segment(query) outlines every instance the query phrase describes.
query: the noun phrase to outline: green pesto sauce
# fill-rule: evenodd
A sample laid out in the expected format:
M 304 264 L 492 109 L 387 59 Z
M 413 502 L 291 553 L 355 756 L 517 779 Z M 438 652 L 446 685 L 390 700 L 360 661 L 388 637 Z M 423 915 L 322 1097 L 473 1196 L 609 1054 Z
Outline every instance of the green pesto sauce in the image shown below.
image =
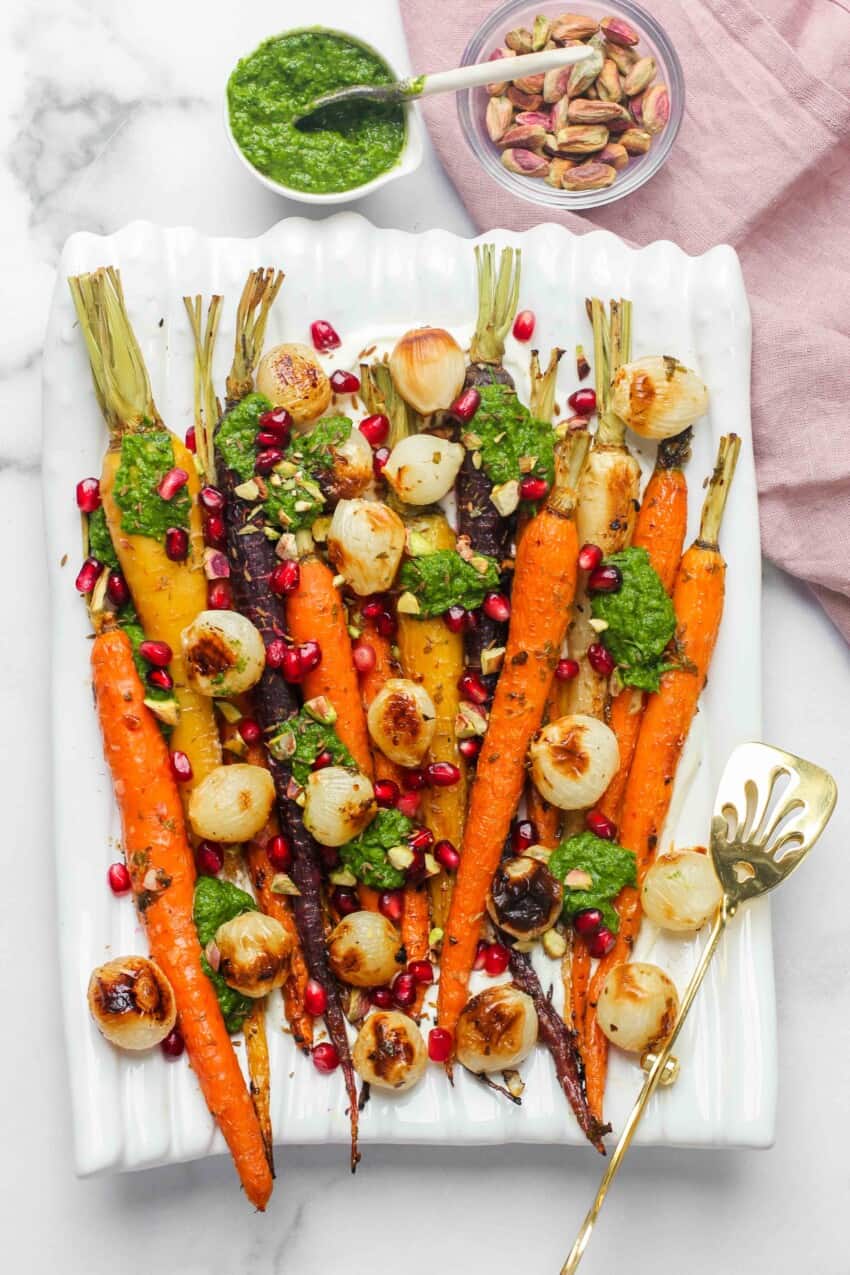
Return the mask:
M 554 478 L 554 435 L 551 425 L 535 419 L 509 386 L 495 384 L 480 386 L 481 404 L 467 427 L 464 442 L 469 449 L 480 453 L 483 469 L 494 485 L 520 479 L 527 473 L 543 478 L 551 485 Z
M 89 517 L 88 524 L 89 546 L 89 553 L 103 565 L 113 569 L 118 568 L 118 560 L 107 524 L 104 508 L 100 505 Z
M 404 873 L 397 869 L 389 862 L 387 854 L 393 847 L 406 844 L 415 824 L 398 810 L 382 808 L 360 836 L 340 848 L 340 860 L 361 882 L 377 890 L 389 890 L 401 888 L 405 881 Z
M 363 45 L 334 33 L 316 29 L 291 32 L 265 40 L 255 51 L 237 64 L 228 81 L 229 118 L 233 136 L 248 161 L 265 176 L 294 189 L 315 193 L 341 192 L 363 185 L 397 164 L 407 136 L 403 108 L 367 101 L 348 103 L 323 110 L 306 132 L 297 129 L 292 121 L 319 96 L 348 85 L 391 83 L 394 78 L 387 64 Z
M 126 435 L 121 442 L 121 460 L 116 474 L 114 490 L 116 502 L 122 511 L 121 526 L 127 534 L 148 536 L 162 541 L 168 528 L 175 527 L 189 529 L 190 500 L 188 488 L 185 484 L 170 501 L 163 500 L 157 492 L 157 486 L 165 474 L 176 466 L 171 439 L 167 432 L 157 427 Z
M 354 759 L 337 734 L 333 724 L 320 723 L 313 718 L 306 709 L 302 707 L 297 714 L 287 720 L 272 742 L 280 749 L 286 736 L 294 737 L 294 752 L 283 745 L 283 753 L 289 758 L 294 779 L 303 787 L 318 756 L 325 751 L 330 752 L 334 765 L 350 767 L 355 767 Z
M 636 885 L 636 863 L 634 853 L 615 842 L 603 839 L 588 830 L 567 839 L 553 851 L 548 864 L 550 871 L 562 883 L 571 869 L 580 869 L 592 876 L 592 886 L 586 890 L 564 888 L 563 913 L 564 920 L 571 921 L 578 912 L 590 908 L 597 908 L 601 911 L 605 925 L 614 933 L 618 931 L 620 919 L 612 903 L 625 885 Z
M 220 926 L 240 915 L 258 909 L 253 897 L 226 880 L 202 875 L 197 881 L 194 894 L 193 918 L 202 950 L 213 939 Z M 214 987 L 228 1032 L 232 1034 L 241 1030 L 254 1002 L 243 994 L 229 987 L 221 975 L 210 966 L 204 954 L 201 958 L 202 968 Z
M 413 558 L 404 563 L 400 575 L 401 588 L 415 594 L 420 606 L 419 617 L 424 619 L 442 614 L 452 606 L 458 605 L 470 610 L 481 605 L 486 593 L 499 588 L 499 570 L 497 560 L 478 554 L 476 560 L 486 568 L 482 571 L 464 560 L 455 550 L 445 549 Z
M 615 593 L 592 595 L 592 613 L 594 618 L 606 621 L 609 626 L 601 633 L 601 640 L 618 663 L 621 683 L 650 692 L 658 691 L 661 674 L 672 666 L 664 657 L 664 652 L 675 632 L 676 620 L 673 605 L 650 561 L 647 551 L 642 548 L 630 547 L 605 559 L 605 563 L 617 566 L 622 574 L 622 587 Z

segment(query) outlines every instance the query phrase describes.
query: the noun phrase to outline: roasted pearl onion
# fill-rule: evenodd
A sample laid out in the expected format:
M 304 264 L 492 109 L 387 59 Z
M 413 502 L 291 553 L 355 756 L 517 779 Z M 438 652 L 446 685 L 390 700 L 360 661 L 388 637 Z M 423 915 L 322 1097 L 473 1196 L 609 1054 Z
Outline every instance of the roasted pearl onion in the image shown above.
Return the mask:
M 415 1022 L 405 1014 L 395 1011 L 380 1011 L 370 1015 L 361 1027 L 352 1051 L 353 1064 L 361 1078 L 373 1087 L 394 1092 L 402 1092 L 412 1087 L 423 1075 L 427 1062 L 427 1053 L 422 1036 Z
M 355 987 L 370 987 L 386 985 L 403 968 L 404 958 L 401 935 L 388 919 L 378 912 L 364 910 L 354 912 L 343 918 L 333 930 L 327 941 L 328 956 L 333 972 L 343 981 Z
M 388 590 L 393 583 L 405 546 L 405 527 L 400 517 L 384 503 L 359 499 L 340 501 L 336 506 L 327 536 L 328 556 L 335 568 L 358 595 L 364 596 Z
M 274 347 L 267 352 L 258 365 L 256 377 L 256 389 L 276 406 L 286 408 L 296 425 L 307 424 L 319 418 L 329 406 L 333 394 L 329 378 L 308 346 L 298 343 L 286 343 Z
M 646 873 L 641 892 L 643 909 L 648 918 L 663 929 L 678 932 L 690 932 L 698 930 L 715 915 L 722 898 L 722 890 L 709 855 L 691 849 L 673 850 L 656 860 Z
M 218 970 L 227 985 L 250 998 L 261 998 L 273 989 L 281 986 L 286 979 L 292 947 L 292 939 L 279 921 L 258 911 L 251 911 L 237 916 L 222 924 L 216 932 L 215 941 L 219 959 Z
M 462 445 L 428 434 L 415 434 L 402 439 L 393 449 L 382 474 L 402 502 L 417 506 L 426 505 L 439 501 L 451 490 L 464 458 L 465 450 Z
M 622 1049 L 631 1052 L 641 1053 L 662 1043 L 671 1034 L 678 1012 L 678 996 L 676 988 L 669 976 L 656 965 L 643 962 L 632 962 L 613 967 L 606 978 L 598 999 L 596 1013 L 600 1028 L 608 1039 Z
M 472 998 L 461 1012 L 456 1031 L 455 1041 L 457 1057 L 461 1064 L 474 1073 L 491 1072 L 515 1068 L 527 1057 L 537 1040 L 538 1020 L 533 1000 L 527 995 L 507 983 L 488 988 Z
M 303 820 L 305 827 L 320 844 L 330 847 L 341 846 L 358 835 L 372 819 L 377 810 L 372 784 L 366 776 L 355 770 L 339 766 L 329 766 L 310 773 L 307 779 Z
M 245 763 L 218 766 L 205 776 L 190 794 L 188 811 L 189 823 L 195 835 L 202 839 L 230 843 L 246 841 L 255 836 L 267 823 L 275 798 L 274 783 L 270 774 L 264 767 Z
M 619 766 L 619 748 L 613 731 L 604 723 L 595 718 L 580 713 L 563 717 L 546 725 L 533 739 L 529 751 L 534 784 L 547 801 L 563 810 L 580 810 L 593 805 L 609 785 Z
M 466 361 L 462 350 L 455 339 L 444 329 L 426 327 L 409 331 L 400 338 L 390 355 L 389 366 L 394 383 L 401 396 L 418 412 L 424 415 L 449 408 L 462 389 L 466 371 Z
M 200 613 L 192 623 L 183 630 L 181 638 L 188 680 L 195 690 L 206 697 L 224 697 L 245 693 L 260 680 L 265 666 L 265 647 L 259 630 L 240 613 L 230 610 L 208 610 Z
M 133 955 L 114 959 L 92 971 L 88 989 L 88 1004 L 96 1025 L 107 1040 L 120 1048 L 133 1051 L 148 1049 L 158 1044 L 169 1034 L 176 1022 L 176 1004 L 172 986 L 164 973 L 152 960 Z
M 612 408 L 633 431 L 644 438 L 660 440 L 677 435 L 706 413 L 708 406 L 708 391 L 706 385 L 696 373 L 667 356 L 652 356 L 619 367 L 612 384 Z
M 401 766 L 415 767 L 422 761 L 432 742 L 436 727 L 436 712 L 434 704 L 425 688 L 410 680 L 390 677 L 374 698 L 368 710 L 367 721 L 370 736 L 373 742 L 386 757 Z

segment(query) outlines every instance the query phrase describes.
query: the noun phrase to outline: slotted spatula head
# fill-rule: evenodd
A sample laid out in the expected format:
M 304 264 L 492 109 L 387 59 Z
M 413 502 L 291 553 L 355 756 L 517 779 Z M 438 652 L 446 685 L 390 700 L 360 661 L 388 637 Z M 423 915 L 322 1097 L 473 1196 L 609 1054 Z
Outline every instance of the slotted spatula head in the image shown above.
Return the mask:
M 830 817 L 836 801 L 837 789 L 833 777 L 820 767 L 783 750 L 754 741 L 738 746 L 729 757 L 718 790 L 711 827 L 711 855 L 724 891 L 725 914 L 733 916 L 740 903 L 766 893 L 784 881 L 814 846 Z

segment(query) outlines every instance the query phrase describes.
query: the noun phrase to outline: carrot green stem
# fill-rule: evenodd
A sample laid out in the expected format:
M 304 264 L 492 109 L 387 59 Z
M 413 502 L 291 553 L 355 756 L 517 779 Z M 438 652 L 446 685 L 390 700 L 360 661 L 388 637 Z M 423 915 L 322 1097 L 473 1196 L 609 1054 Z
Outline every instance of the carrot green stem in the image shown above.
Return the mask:
M 551 422 L 554 415 L 557 371 L 559 363 L 564 351 L 558 348 L 552 348 L 549 363 L 545 372 L 541 372 L 538 351 L 532 351 L 530 362 L 531 387 L 530 396 L 530 411 L 535 418 L 544 422 Z
M 238 402 L 253 390 L 254 371 L 263 346 L 265 330 L 270 310 L 284 279 L 283 272 L 270 268 L 257 268 L 249 274 L 238 305 L 233 363 L 226 382 L 226 395 L 228 403 Z
M 214 445 L 214 433 L 221 414 L 220 404 L 214 390 L 212 361 L 220 316 L 222 297 L 217 295 L 212 296 L 209 303 L 205 328 L 202 332 L 202 299 L 200 295 L 183 298 L 193 334 L 195 347 L 194 372 L 194 408 L 197 455 L 206 481 L 212 483 L 216 481 Z
M 706 548 L 717 548 L 720 528 L 725 509 L 730 486 L 733 478 L 741 446 L 741 440 L 737 435 L 731 434 L 720 439 L 715 467 L 710 480 L 702 511 L 699 534 L 697 543 Z
M 506 337 L 516 312 L 519 296 L 521 261 L 521 249 L 504 248 L 501 253 L 498 275 L 495 268 L 495 247 L 491 245 L 475 245 L 479 300 L 477 324 L 470 346 L 470 362 L 498 365 L 502 362 Z
M 597 446 L 622 447 L 625 439 L 625 424 L 611 409 L 610 403 L 612 382 L 619 367 L 631 359 L 632 302 L 626 299 L 612 300 L 609 308 L 610 314 L 606 315 L 604 304 L 597 298 L 593 298 L 589 305 L 594 335 L 594 356 L 599 423 L 596 438 Z

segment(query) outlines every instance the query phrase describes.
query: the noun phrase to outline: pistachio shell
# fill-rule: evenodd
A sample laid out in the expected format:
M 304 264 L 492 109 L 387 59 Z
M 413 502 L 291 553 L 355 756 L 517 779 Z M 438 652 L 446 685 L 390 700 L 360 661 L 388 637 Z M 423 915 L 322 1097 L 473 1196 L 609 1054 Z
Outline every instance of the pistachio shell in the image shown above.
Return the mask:
M 656 74 L 656 65 L 654 57 L 648 56 L 638 60 L 631 69 L 623 83 L 623 90 L 626 95 L 631 97 L 641 93 L 651 84 Z
M 608 129 L 602 125 L 578 125 L 568 127 L 559 131 L 557 135 L 557 141 L 559 152 L 564 152 L 570 155 L 589 154 L 602 149 L 608 143 Z
M 562 184 L 564 189 L 578 191 L 608 188 L 616 178 L 616 171 L 614 167 L 597 161 L 591 161 L 577 166 L 568 171 L 564 175 Z
M 574 40 L 583 41 L 597 32 L 599 24 L 597 20 L 587 15 L 569 13 L 565 13 L 553 20 L 550 33 L 552 38 L 561 43 Z
M 509 171 L 526 176 L 543 178 L 547 176 L 549 169 L 549 161 L 545 158 L 530 150 L 519 148 L 511 148 L 503 151 L 501 157 L 502 164 Z
M 625 131 L 619 137 L 619 144 L 623 146 L 629 155 L 637 155 L 646 153 L 649 149 L 651 144 L 651 133 L 640 129 L 633 128 Z
M 643 95 L 642 104 L 642 118 L 644 129 L 650 133 L 657 133 L 663 130 L 669 120 L 670 110 L 669 92 L 666 85 L 658 84 L 648 88 Z
M 600 21 L 599 27 L 608 42 L 622 46 L 631 47 L 639 44 L 640 34 L 624 19 L 617 16 L 607 16 Z

